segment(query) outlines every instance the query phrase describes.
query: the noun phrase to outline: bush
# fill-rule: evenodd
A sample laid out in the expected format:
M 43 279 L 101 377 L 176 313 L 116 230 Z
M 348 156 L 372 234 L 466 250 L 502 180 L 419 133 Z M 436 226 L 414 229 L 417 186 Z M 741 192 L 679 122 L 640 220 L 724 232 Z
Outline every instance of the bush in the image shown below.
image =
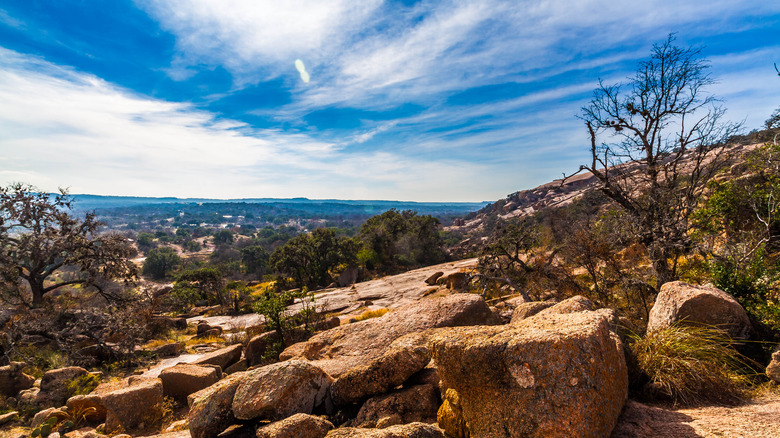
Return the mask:
M 725 403 L 734 403 L 742 400 L 745 387 L 749 382 L 746 372 L 755 373 L 746 359 L 733 348 L 733 340 L 724 332 L 715 328 L 700 326 L 675 325 L 668 328 L 648 333 L 644 338 L 634 337 L 630 347 L 641 371 L 649 377 L 653 388 L 660 395 L 670 397 L 675 404 L 689 405 L 706 402 Z

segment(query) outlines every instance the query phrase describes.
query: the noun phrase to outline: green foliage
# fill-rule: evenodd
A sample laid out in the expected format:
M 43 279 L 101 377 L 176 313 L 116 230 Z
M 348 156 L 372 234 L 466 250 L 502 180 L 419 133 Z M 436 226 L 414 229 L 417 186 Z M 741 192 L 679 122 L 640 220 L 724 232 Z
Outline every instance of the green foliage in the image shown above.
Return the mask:
M 362 243 L 362 248 L 359 254 L 359 260 L 369 269 L 376 269 L 383 272 L 395 271 L 397 266 L 407 267 L 428 265 L 442 262 L 447 260 L 439 230 L 440 223 L 437 219 L 429 215 L 418 215 L 412 210 L 399 211 L 392 209 L 368 219 L 361 227 L 358 237 Z
M 201 250 L 202 248 L 201 244 L 198 241 L 194 240 L 188 240 L 183 243 L 182 247 L 183 247 L 185 251 L 192 252 L 197 252 Z
M 733 347 L 733 341 L 725 332 L 713 327 L 675 325 L 664 329 L 648 333 L 644 338 L 634 337 L 630 347 L 641 371 L 648 376 L 659 395 L 671 397 L 674 402 L 686 405 L 705 402 L 733 403 L 743 399 L 745 385 L 749 383 L 746 373 L 755 373 L 749 364 L 749 360 L 738 353 Z
M 76 395 L 83 395 L 91 393 L 100 383 L 100 379 L 98 375 L 89 373 L 78 377 L 70 381 L 66 382 L 66 389 L 69 398 Z
M 225 245 L 229 245 L 233 243 L 234 239 L 233 233 L 227 230 L 223 230 L 214 234 L 213 239 L 215 245 L 220 246 Z
M 161 247 L 150 250 L 144 263 L 142 271 L 143 275 L 148 275 L 157 280 L 163 279 L 169 276 L 175 269 L 181 265 L 181 259 L 174 249 L 169 247 Z
M 252 245 L 241 248 L 240 250 L 245 271 L 248 273 L 257 275 L 258 277 L 262 277 L 265 273 L 267 269 L 270 256 L 267 250 L 260 245 Z
M 326 286 L 333 281 L 331 273 L 335 268 L 355 262 L 357 245 L 353 239 L 337 236 L 336 230 L 320 228 L 308 234 L 301 234 L 286 242 L 283 246 L 276 249 L 270 256 L 270 264 L 276 272 L 292 278 L 296 285 L 313 288 Z
M 60 194 L 52 196 L 28 185 L 16 183 L 6 187 L 0 187 L 0 293 L 0 298 L 14 303 L 38 307 L 42 305 L 43 296 L 63 286 L 78 285 L 89 288 L 93 287 L 107 299 L 115 298 L 99 285 L 102 281 L 118 278 L 130 280 L 136 276 L 136 266 L 129 260 L 132 250 L 125 238 L 117 234 L 99 234 L 102 223 L 96 220 L 94 213 L 87 213 L 83 219 L 71 215 L 72 200 L 64 189 Z M 74 276 L 64 280 L 61 274 L 65 268 L 73 268 Z
M 301 293 L 297 291 L 274 292 L 267 289 L 254 304 L 254 311 L 265 318 L 267 326 L 276 331 L 281 341 L 283 347 L 287 346 L 288 333 L 295 327 L 295 320 L 285 312 L 287 307 Z
M 183 272 L 177 277 L 176 286 L 181 286 L 182 290 L 190 289 L 194 289 L 198 291 L 197 295 L 201 298 L 210 302 L 224 305 L 229 303 L 225 294 L 225 279 L 223 273 L 218 269 L 214 267 L 205 267 L 197 269 L 187 270 Z M 192 292 L 182 292 L 188 295 Z

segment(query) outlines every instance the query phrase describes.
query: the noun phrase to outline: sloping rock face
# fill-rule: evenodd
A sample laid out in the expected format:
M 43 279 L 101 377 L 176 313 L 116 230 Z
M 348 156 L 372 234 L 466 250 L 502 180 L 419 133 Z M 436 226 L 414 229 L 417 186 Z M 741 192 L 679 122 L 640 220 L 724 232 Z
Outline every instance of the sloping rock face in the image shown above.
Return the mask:
M 331 394 L 333 402 L 338 406 L 349 404 L 374 395 L 384 393 L 392 388 L 402 384 L 410 377 L 425 367 L 430 360 L 430 354 L 426 346 L 427 337 L 421 333 L 413 333 L 399 338 L 391 344 L 385 353 L 364 365 L 359 365 L 341 374 L 333 383 L 331 387 Z
M 352 428 L 351 427 L 335 429 L 329 432 L 325 438 L 445 438 L 444 432 L 435 425 L 420 423 L 411 423 L 409 424 L 392 426 L 382 429 Z
M 382 395 L 371 398 L 364 403 L 359 412 L 355 421 L 360 427 L 375 428 L 382 428 L 398 424 L 405 424 L 415 422 L 435 423 L 439 402 L 438 392 L 432 384 L 407 387 Z
M 162 420 L 163 386 L 159 379 L 143 379 L 130 386 L 102 395 L 102 403 L 107 410 L 106 421 L 106 429 L 110 431 L 120 430 L 129 431 L 141 426 L 146 427 L 154 426 Z
M 22 362 L 13 362 L 8 365 L 0 367 L 0 395 L 7 397 L 16 397 L 20 391 L 28 389 L 32 387 L 35 380 L 34 377 L 25 374 L 22 370 L 26 364 Z
M 187 396 L 203 389 L 215 383 L 220 379 L 216 368 L 187 364 L 179 364 L 172 367 L 164 369 L 159 376 L 163 386 L 164 395 L 180 400 L 186 399 Z
M 300 413 L 311 414 L 316 407 L 324 403 L 328 391 L 333 379 L 322 371 L 322 370 L 308 362 L 296 360 L 277 363 L 249 371 L 239 384 L 234 395 L 232 408 L 236 419 L 249 420 L 258 418 L 281 419 Z
M 233 398 L 239 385 L 246 374 L 245 372 L 237 372 L 211 386 L 188 396 L 188 402 L 190 409 L 188 417 L 191 438 L 208 438 L 216 436 L 234 423 L 236 419 L 232 410 Z
M 735 339 L 746 339 L 750 336 L 751 326 L 748 316 L 740 304 L 730 295 L 717 288 L 691 285 L 681 281 L 675 281 L 663 285 L 650 312 L 647 327 L 648 332 L 659 330 L 680 322 L 692 324 L 701 324 L 718 327 L 724 330 Z
M 780 384 L 780 349 L 772 354 L 772 359 L 769 365 L 767 366 L 766 371 L 767 376 L 772 380 Z
M 608 321 L 597 312 L 586 311 L 569 314 L 538 315 L 511 326 L 453 328 L 440 331 L 432 336 L 430 346 L 437 369 L 445 387 L 457 392 L 464 422 L 471 437 L 607 437 L 615 424 L 627 397 L 628 379 L 623 347 L 617 335 L 611 332 Z
M 296 344 L 285 350 L 280 357 L 291 357 L 311 361 L 331 376 L 337 377 L 348 370 L 360 365 L 365 365 L 383 354 L 392 342 L 403 335 L 432 328 L 478 325 L 498 325 L 498 320 L 481 297 L 473 294 L 455 294 L 448 297 L 425 300 L 405 306 L 384 316 L 337 327 L 314 336 L 306 342 L 303 348 Z
M 257 438 L 324 438 L 334 426 L 328 421 L 319 417 L 305 414 L 297 414 L 288 418 L 259 428 L 256 433 Z

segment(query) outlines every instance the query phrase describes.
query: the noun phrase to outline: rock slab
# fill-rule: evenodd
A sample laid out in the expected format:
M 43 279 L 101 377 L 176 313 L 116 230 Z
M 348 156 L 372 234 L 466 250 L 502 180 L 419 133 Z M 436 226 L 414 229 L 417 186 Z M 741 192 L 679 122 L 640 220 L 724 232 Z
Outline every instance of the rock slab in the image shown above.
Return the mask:
M 259 428 L 256 433 L 257 438 L 323 438 L 334 428 L 333 424 L 326 420 L 316 416 L 299 413 L 287 418 Z

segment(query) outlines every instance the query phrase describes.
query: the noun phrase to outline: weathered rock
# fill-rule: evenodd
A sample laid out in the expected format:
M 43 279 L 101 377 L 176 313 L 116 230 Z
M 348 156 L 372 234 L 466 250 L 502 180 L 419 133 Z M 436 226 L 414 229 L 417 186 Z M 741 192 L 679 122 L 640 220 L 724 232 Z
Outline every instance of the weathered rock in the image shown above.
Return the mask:
M 772 359 L 766 369 L 766 373 L 769 378 L 775 382 L 780 383 L 780 349 L 772 354 Z
M 36 403 L 37 397 L 40 392 L 40 388 L 34 387 L 19 392 L 18 397 L 17 407 L 21 409 L 23 408 L 27 408 L 31 409 L 37 405 Z
M 202 365 L 210 364 L 213 365 L 217 365 L 221 367 L 221 369 L 225 369 L 234 363 L 240 360 L 243 348 L 241 344 L 236 344 L 218 350 L 208 354 L 192 363 Z
M 457 391 L 464 421 L 471 437 L 570 437 L 607 437 L 616 422 L 627 396 L 628 380 L 622 344 L 603 316 L 595 312 L 584 311 L 575 313 L 538 315 L 510 326 L 453 328 L 439 331 L 431 337 L 430 345 L 439 374 L 446 388 Z
M 213 330 L 218 330 L 217 336 L 222 335 L 222 328 L 219 326 L 212 326 L 208 324 L 208 323 L 204 321 L 200 321 L 197 326 L 196 331 L 196 337 L 208 337 L 207 333 Z
M 216 368 L 187 364 L 180 364 L 167 368 L 161 371 L 159 377 L 162 382 L 164 395 L 179 400 L 184 400 L 189 395 L 210 386 L 218 381 L 221 373 Z
M 237 372 L 209 387 L 190 395 L 187 402 L 190 407 L 188 415 L 189 427 L 192 438 L 208 438 L 215 437 L 233 423 L 236 419 L 233 414 L 232 407 L 235 392 L 246 373 L 242 372 Z
M 334 428 L 333 424 L 326 420 L 319 417 L 306 414 L 299 413 L 285 419 L 258 428 L 256 434 L 257 438 L 323 438 Z
M 315 408 L 323 403 L 333 380 L 324 371 L 308 362 L 295 360 L 274 364 L 248 371 L 236 390 L 233 402 L 233 412 L 236 418 L 246 420 L 259 418 L 276 419 L 288 417 L 297 413 L 311 414 Z
M 35 378 L 26 374 L 22 371 L 26 364 L 22 362 L 12 362 L 8 365 L 0 367 L 0 395 L 7 397 L 16 397 L 20 391 L 32 388 Z
M 314 328 L 317 332 L 318 331 L 328 330 L 339 326 L 341 322 L 339 316 L 334 316 L 329 318 L 324 319 L 315 323 Z
M 19 413 L 15 411 L 13 411 L 0 415 L 0 426 L 4 425 L 5 424 L 15 422 L 19 420 Z
M 36 403 L 40 406 L 63 406 L 70 394 L 67 385 L 80 377 L 88 374 L 86 369 L 79 367 L 67 367 L 48 371 L 42 376 L 40 387 L 40 391 L 36 397 Z
M 528 302 L 526 303 L 522 303 L 516 306 L 514 311 L 512 315 L 510 323 L 516 323 L 534 315 L 556 304 L 553 302 Z
M 106 422 L 106 430 L 112 431 L 117 430 L 131 431 L 140 426 L 149 427 L 159 424 L 162 419 L 163 399 L 163 386 L 160 379 L 142 379 L 131 386 L 101 395 L 102 402 L 107 411 Z
M 405 424 L 414 422 L 435 423 L 439 404 L 438 392 L 433 385 L 425 385 L 405 387 L 402 389 L 368 399 L 363 405 L 358 413 L 355 422 L 359 427 L 372 428 L 377 427 L 381 428 L 397 424 Z
M 349 266 L 345 271 L 340 274 L 337 280 L 337 284 L 342 287 L 348 286 L 357 282 L 359 277 L 360 269 L 356 266 Z
M 354 428 L 349 427 L 334 429 L 327 434 L 325 438 L 445 438 L 443 431 L 435 425 L 423 423 L 409 423 L 411 424 L 396 425 L 381 429 Z
M 161 345 L 152 349 L 151 352 L 160 357 L 170 357 L 177 356 L 183 353 L 185 349 L 185 345 L 184 342 L 173 342 L 167 344 Z
M 69 398 L 66 403 L 69 413 L 73 414 L 80 417 L 83 416 L 86 421 L 93 423 L 101 423 L 105 421 L 107 413 L 106 409 L 102 402 L 102 398 L 98 395 L 94 394 L 88 394 L 84 395 L 77 395 Z
M 330 390 L 334 404 L 340 406 L 359 401 L 368 397 L 386 392 L 390 389 L 403 383 L 411 376 L 425 367 L 430 360 L 430 355 L 426 346 L 427 338 L 423 333 L 412 333 L 395 340 L 383 355 L 372 360 L 364 365 L 359 365 L 341 374 L 333 383 Z
M 748 339 L 750 332 L 751 326 L 748 316 L 742 307 L 733 297 L 719 289 L 712 287 L 690 285 L 681 281 L 675 281 L 663 285 L 650 312 L 648 322 L 647 331 L 651 332 L 668 327 L 676 323 L 695 324 L 701 324 L 709 326 L 716 326 L 724 330 L 735 339 Z
M 439 271 L 433 274 L 425 280 L 425 283 L 431 286 L 435 286 L 437 284 L 437 280 L 445 274 L 441 271 Z
M 311 361 L 331 376 L 336 377 L 355 366 L 368 364 L 384 353 L 392 342 L 403 335 L 437 327 L 447 327 L 477 325 L 492 325 L 500 323 L 480 296 L 471 294 L 456 294 L 441 298 L 428 299 L 413 303 L 380 317 L 337 327 L 315 335 L 303 345 L 294 345 L 281 354 L 280 357 L 291 357 Z
M 437 422 L 440 428 L 444 430 L 447 435 L 453 438 L 468 438 L 468 429 L 465 423 L 458 393 L 453 389 L 447 389 L 444 400 L 437 413 Z
M 434 386 L 437 394 L 441 394 L 440 383 L 440 378 L 434 366 L 433 368 L 430 362 L 427 366 L 418 372 L 411 376 L 404 382 L 404 386 L 410 386 L 425 385 L 429 384 Z
M 70 418 L 67 412 L 61 409 L 57 408 L 49 408 L 38 412 L 35 415 L 31 423 L 31 429 L 36 429 L 44 423 L 51 418 L 55 418 L 60 421 Z

